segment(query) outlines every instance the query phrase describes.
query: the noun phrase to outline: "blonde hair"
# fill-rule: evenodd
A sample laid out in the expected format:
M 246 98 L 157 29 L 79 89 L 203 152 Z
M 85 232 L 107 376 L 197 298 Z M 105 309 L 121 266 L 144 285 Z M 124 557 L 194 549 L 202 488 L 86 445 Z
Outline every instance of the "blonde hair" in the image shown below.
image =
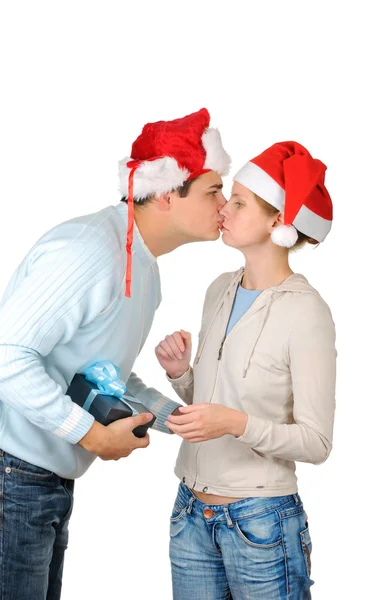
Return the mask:
M 307 243 L 311 245 L 318 245 L 319 243 L 318 241 L 308 236 L 297 230 L 298 235 L 298 239 L 294 246 L 289 249 L 294 250 L 298 249 L 302 247 Z M 261 208 L 265 211 L 268 216 L 273 216 L 281 211 L 279 210 L 264 200 L 260 197 L 258 195 L 254 194 L 255 199 Z

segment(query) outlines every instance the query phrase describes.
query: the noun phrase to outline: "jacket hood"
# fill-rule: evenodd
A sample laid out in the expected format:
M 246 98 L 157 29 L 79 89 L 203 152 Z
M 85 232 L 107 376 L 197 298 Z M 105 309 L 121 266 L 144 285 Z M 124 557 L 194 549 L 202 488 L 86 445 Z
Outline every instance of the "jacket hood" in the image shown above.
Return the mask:
M 264 310 L 263 318 L 261 320 L 261 324 L 252 343 L 251 347 L 247 349 L 245 362 L 242 376 L 245 378 L 249 367 L 250 361 L 256 345 L 267 320 L 272 301 L 279 295 L 283 293 L 305 293 L 319 296 L 318 292 L 312 287 L 304 276 L 298 273 L 294 273 L 287 277 L 284 281 L 277 285 L 264 289 L 250 309 L 254 312 Z M 230 278 L 222 294 L 220 293 L 208 327 L 207 332 L 197 352 L 196 362 L 198 363 L 207 339 L 210 333 L 212 326 L 228 295 L 236 294 L 236 289 L 240 282 L 244 273 L 244 266 L 237 271 L 228 275 Z

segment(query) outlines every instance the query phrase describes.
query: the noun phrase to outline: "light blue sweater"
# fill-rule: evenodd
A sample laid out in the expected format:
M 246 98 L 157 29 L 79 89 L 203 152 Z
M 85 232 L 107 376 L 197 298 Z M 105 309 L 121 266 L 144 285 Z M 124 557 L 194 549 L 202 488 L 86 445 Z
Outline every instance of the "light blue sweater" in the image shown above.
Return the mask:
M 246 289 L 239 285 L 236 294 L 230 317 L 228 322 L 226 334 L 227 336 L 236 324 L 241 318 L 249 309 L 260 294 L 262 290 L 252 290 Z
M 159 272 L 157 262 L 146 246 L 136 226 L 134 232 L 131 298 L 124 297 L 126 256 L 127 205 L 122 202 L 93 214 L 79 217 L 58 225 L 42 237 L 30 251 L 17 269 L 8 285 L 0 305 L 0 448 L 24 460 L 68 478 L 77 478 L 85 472 L 96 457 L 76 444 L 92 426 L 94 418 L 64 395 L 75 373 L 80 372 L 94 361 L 110 360 L 121 369 L 121 379 L 127 382 L 127 391 L 142 401 L 158 417 L 153 428 L 169 433 L 163 422 L 179 405 L 152 388 L 148 388 L 132 371 L 134 361 L 142 349 L 161 299 Z

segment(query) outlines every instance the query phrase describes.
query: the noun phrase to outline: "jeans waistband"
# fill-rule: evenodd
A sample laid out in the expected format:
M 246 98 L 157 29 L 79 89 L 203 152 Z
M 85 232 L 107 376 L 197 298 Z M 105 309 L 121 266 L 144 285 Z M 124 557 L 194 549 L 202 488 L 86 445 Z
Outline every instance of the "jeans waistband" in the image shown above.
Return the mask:
M 251 516 L 253 516 L 280 509 L 296 509 L 300 512 L 302 508 L 302 503 L 300 497 L 297 493 L 289 495 L 276 497 L 253 497 L 240 500 L 226 504 L 211 504 L 205 503 L 198 499 L 186 485 L 181 482 L 178 490 L 177 501 L 182 508 L 186 508 L 188 513 L 193 512 L 200 514 L 204 516 L 204 509 L 210 509 L 214 515 L 210 517 L 210 520 L 235 520 Z

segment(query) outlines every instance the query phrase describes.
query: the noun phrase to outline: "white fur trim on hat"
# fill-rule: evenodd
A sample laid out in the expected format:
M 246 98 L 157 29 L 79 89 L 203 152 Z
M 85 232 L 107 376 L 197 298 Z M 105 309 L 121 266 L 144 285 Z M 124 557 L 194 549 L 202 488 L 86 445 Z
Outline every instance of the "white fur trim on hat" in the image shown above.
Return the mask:
M 271 238 L 273 243 L 279 246 L 289 248 L 293 247 L 298 239 L 298 235 L 297 231 L 294 226 L 290 225 L 283 225 L 281 224 L 274 228 L 271 234 Z
M 331 228 L 332 224 L 332 220 L 327 220 L 312 211 L 304 205 L 300 209 L 293 222 L 293 224 L 298 230 L 316 241 L 321 242 L 325 239 Z
M 164 157 L 151 161 L 145 161 L 141 163 L 135 171 L 133 185 L 134 199 L 139 200 L 143 199 L 153 194 L 159 195 L 180 187 L 188 178 L 190 174 L 187 169 L 181 169 L 175 159 L 171 157 Z M 126 157 L 119 162 L 119 190 L 122 196 L 127 197 L 128 193 L 128 181 L 130 170 L 127 166 L 127 162 L 131 161 L 131 158 Z
M 206 152 L 206 159 L 204 165 L 204 169 L 212 170 L 222 175 L 227 175 L 229 172 L 231 161 L 230 157 L 224 149 L 222 144 L 220 132 L 216 129 L 212 128 L 207 128 L 202 137 L 202 144 Z
M 285 190 L 272 178 L 265 171 L 255 164 L 249 161 L 239 170 L 233 178 L 234 181 L 243 185 L 253 192 L 258 196 L 282 212 L 284 211 L 285 195 Z

